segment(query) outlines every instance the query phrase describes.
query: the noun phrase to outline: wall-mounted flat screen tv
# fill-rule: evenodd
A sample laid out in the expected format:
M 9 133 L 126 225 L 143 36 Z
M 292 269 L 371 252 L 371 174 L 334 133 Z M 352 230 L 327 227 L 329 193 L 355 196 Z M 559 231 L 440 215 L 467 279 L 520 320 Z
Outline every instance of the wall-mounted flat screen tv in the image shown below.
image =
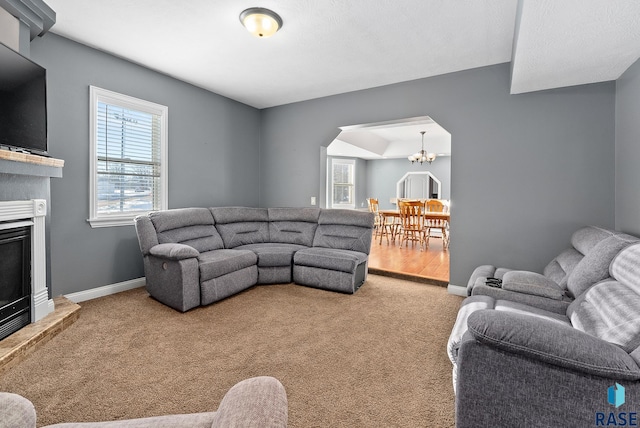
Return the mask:
M 0 148 L 17 149 L 40 155 L 47 155 L 47 119 L 46 96 L 46 70 L 8 47 L 0 43 Z

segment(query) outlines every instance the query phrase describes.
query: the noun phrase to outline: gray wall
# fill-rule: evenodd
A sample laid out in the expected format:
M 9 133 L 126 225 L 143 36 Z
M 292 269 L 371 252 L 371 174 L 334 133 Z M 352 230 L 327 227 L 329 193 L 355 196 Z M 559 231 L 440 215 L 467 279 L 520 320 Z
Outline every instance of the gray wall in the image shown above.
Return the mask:
M 616 152 L 615 206 L 615 223 L 617 229 L 640 236 L 640 102 L 640 59 L 626 71 L 618 80 L 616 84 Z
M 319 187 L 319 147 L 328 145 L 337 135 L 339 126 L 356 123 L 369 123 L 402 118 L 429 115 L 452 134 L 451 194 L 452 208 L 451 231 L 451 283 L 464 286 L 473 268 L 480 264 L 491 263 L 522 269 L 540 270 L 554 255 L 567 246 L 572 232 L 582 225 L 594 224 L 606 227 L 614 227 L 614 130 L 615 83 L 611 82 L 517 95 L 509 95 L 509 64 L 497 65 L 266 109 L 262 111 L 260 186 L 260 205 L 265 206 L 309 205 L 309 197 L 317 194 Z M 488 198 L 485 191 L 490 188 L 495 190 L 494 196 Z
M 450 199 L 450 193 L 451 157 L 447 156 L 437 157 L 431 164 L 425 163 L 421 165 L 417 163 L 412 164 L 406 159 L 393 159 L 371 160 L 367 161 L 367 176 L 368 190 L 371 196 L 379 199 L 380 209 L 394 209 L 396 206 L 390 203 L 390 198 L 395 198 L 397 189 L 396 183 L 408 172 L 429 172 L 441 181 L 441 199 Z
M 31 42 L 31 58 L 46 68 L 48 75 L 48 110 L 50 155 L 65 160 L 64 178 L 51 180 L 51 283 L 54 296 L 120 282 L 144 276 L 143 266 L 133 226 L 92 229 L 87 222 L 89 205 L 89 84 L 169 106 L 169 207 L 229 205 L 257 206 L 259 202 L 259 155 L 260 111 L 250 107 L 52 34 L 48 34 Z

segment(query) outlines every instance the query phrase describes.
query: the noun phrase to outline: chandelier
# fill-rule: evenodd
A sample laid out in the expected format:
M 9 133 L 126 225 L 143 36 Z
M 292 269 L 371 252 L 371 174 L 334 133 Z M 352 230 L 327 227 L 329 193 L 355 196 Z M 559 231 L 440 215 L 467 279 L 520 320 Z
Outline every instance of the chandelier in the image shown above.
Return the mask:
M 408 160 L 413 164 L 414 162 L 418 162 L 422 165 L 425 161 L 431 164 L 436 157 L 436 153 L 427 153 L 424 148 L 424 135 L 426 131 L 419 131 L 422 136 L 422 146 L 420 151 L 412 155 L 408 156 Z

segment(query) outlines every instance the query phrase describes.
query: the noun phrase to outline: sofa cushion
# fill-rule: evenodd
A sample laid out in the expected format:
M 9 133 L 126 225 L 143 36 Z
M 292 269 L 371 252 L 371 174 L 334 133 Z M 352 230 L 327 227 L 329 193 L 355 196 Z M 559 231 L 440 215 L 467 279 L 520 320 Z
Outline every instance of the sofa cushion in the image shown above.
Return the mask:
M 270 222 L 285 221 L 291 221 L 313 223 L 317 224 L 320 213 L 320 208 L 268 208 L 268 217 Z
M 630 352 L 640 345 L 640 314 L 637 310 L 640 306 L 640 295 L 630 287 L 613 280 L 605 280 L 590 289 L 572 303 L 569 310 L 571 322 L 575 328 L 609 342 L 617 344 L 628 352 Z
M 640 289 L 640 244 L 635 244 L 626 248 L 617 255 L 611 264 L 610 271 L 612 278 L 601 282 L 593 286 L 571 304 L 567 312 L 574 327 L 602 339 L 618 345 L 630 353 L 640 346 Z
M 616 234 L 618 232 L 594 226 L 587 226 L 577 230 L 572 234 L 571 241 L 572 247 L 584 255 L 590 252 L 593 247 L 603 240 Z
M 506 273 L 502 279 L 502 285 L 503 289 L 516 292 L 551 298 L 557 300 L 563 299 L 564 294 L 564 290 L 555 282 L 543 275 L 534 272 L 524 271 L 518 271 L 514 270 Z
M 216 224 L 224 224 L 242 222 L 265 222 L 269 221 L 268 212 L 267 208 L 237 207 L 217 207 L 213 208 L 209 208 L 215 220 Z
M 315 247 L 301 250 L 296 252 L 294 256 L 294 264 L 302 266 L 306 266 L 351 273 L 355 272 L 357 266 L 368 259 L 367 254 L 355 251 L 329 248 Z
M 302 245 L 303 246 L 308 247 L 312 246 L 317 227 L 317 223 L 311 223 L 296 221 L 273 221 L 269 223 L 269 229 L 270 241 L 273 243 L 282 243 Z
M 256 264 L 257 262 L 257 257 L 255 253 L 248 250 L 222 249 L 201 253 L 198 258 L 201 282 L 228 274 Z
M 224 248 L 234 248 L 241 245 L 270 242 L 269 233 L 268 213 L 267 209 L 261 208 L 233 207 L 222 207 L 218 208 L 211 208 L 211 212 L 216 222 L 216 227 L 220 234 L 224 243 Z
M 609 277 L 609 267 L 614 257 L 625 247 L 638 240 L 636 237 L 624 234 L 618 234 L 609 237 L 596 244 L 575 267 L 567 279 L 567 288 L 569 292 L 574 298 L 580 295 L 594 284 L 608 277 Z
M 318 226 L 313 243 L 313 247 L 321 247 L 348 250 L 369 254 L 371 246 L 372 232 L 375 217 L 373 213 L 337 209 L 335 210 L 322 210 L 318 220 Z
M 320 213 L 320 209 L 304 208 L 269 208 L 269 230 L 270 242 L 275 243 L 285 243 L 303 245 L 308 247 L 312 246 L 317 226 L 318 218 Z
M 612 261 L 609 268 L 610 276 L 614 278 L 619 282 L 631 288 L 640 294 L 640 242 L 630 245 L 616 255 Z
M 544 310 L 544 309 L 534 307 L 526 304 L 499 299 L 495 303 L 494 309 L 500 311 L 521 314 L 543 319 L 554 322 L 556 322 L 570 326 L 570 319 L 564 314 L 560 314 Z
M 191 246 L 200 252 L 204 252 L 213 250 L 223 248 L 223 242 L 218 232 L 214 226 L 214 220 L 209 210 L 205 208 L 186 208 L 182 209 L 174 209 L 165 211 L 151 212 L 148 216 L 156 229 L 157 235 L 158 243 L 162 244 L 167 243 L 178 243 Z
M 259 267 L 272 267 L 293 266 L 293 256 L 297 251 L 308 248 L 305 246 L 292 244 L 270 243 L 264 243 L 262 244 L 250 244 L 241 246 L 234 248 L 237 250 L 249 250 L 255 252 L 258 259 L 257 263 Z
M 582 253 L 573 248 L 568 248 L 562 252 L 545 267 L 543 271 L 543 275 L 558 284 L 564 289 L 566 289 L 567 276 L 569 275 L 584 256 Z

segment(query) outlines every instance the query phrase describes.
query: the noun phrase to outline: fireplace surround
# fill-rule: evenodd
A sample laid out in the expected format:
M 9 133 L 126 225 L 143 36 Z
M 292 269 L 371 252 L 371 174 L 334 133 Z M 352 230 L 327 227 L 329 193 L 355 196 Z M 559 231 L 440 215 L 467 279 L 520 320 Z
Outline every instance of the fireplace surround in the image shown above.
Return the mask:
M 13 235 L 27 234 L 29 241 L 26 245 L 29 249 L 29 256 L 30 262 L 28 291 L 29 322 L 34 322 L 43 318 L 54 310 L 53 300 L 49 299 L 46 281 L 46 253 L 45 230 L 45 219 L 47 211 L 46 201 L 42 199 L 35 199 L 22 201 L 6 201 L 0 202 L 0 229 L 4 232 L 14 232 Z M 5 260 L 3 262 L 13 262 Z

